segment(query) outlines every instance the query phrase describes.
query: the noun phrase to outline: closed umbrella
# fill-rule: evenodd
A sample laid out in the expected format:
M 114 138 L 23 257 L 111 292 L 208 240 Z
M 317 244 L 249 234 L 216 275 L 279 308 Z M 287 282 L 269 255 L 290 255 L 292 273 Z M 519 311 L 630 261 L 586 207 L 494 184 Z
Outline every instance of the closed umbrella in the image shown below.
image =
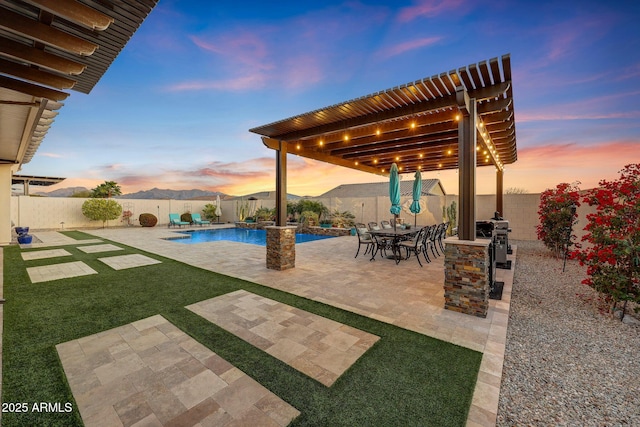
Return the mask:
M 413 201 L 410 207 L 410 211 L 414 214 L 414 228 L 417 224 L 417 215 L 421 210 L 420 204 L 420 200 L 422 189 L 422 181 L 421 174 L 420 170 L 417 170 L 414 176 L 415 178 L 413 185 Z
M 397 218 L 401 210 L 400 201 L 400 194 L 399 177 L 397 164 L 393 163 L 390 170 L 390 182 L 389 191 L 391 204 L 390 213 L 394 215 L 394 230 L 396 226 Z
M 219 193 L 216 197 L 216 205 L 215 214 L 217 217 L 217 222 L 219 222 L 219 219 L 222 213 L 221 208 L 221 203 Z

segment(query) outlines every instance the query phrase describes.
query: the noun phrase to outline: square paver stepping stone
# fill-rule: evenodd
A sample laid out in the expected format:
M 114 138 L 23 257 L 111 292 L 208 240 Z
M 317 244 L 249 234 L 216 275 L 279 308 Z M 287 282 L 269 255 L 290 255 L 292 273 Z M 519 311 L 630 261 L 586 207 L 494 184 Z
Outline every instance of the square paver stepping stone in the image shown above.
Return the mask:
M 89 275 L 98 273 L 83 262 L 78 261 L 76 262 L 62 263 L 36 267 L 30 267 L 26 269 L 32 283 L 44 282 L 62 279 Z
M 32 260 L 51 258 L 56 257 L 67 256 L 71 256 L 71 253 L 63 249 L 51 249 L 49 250 L 44 250 L 25 252 L 21 253 L 22 258 L 27 261 Z
M 113 251 L 124 250 L 124 249 L 115 245 L 111 244 L 99 244 L 101 245 L 80 246 L 76 247 L 80 250 L 86 253 L 95 253 Z
M 161 261 L 151 258 L 141 254 L 131 254 L 129 255 L 125 255 L 109 257 L 99 258 L 99 260 L 116 270 L 119 270 L 137 267 L 151 265 L 161 263 Z
M 56 348 L 85 426 L 126 425 L 212 425 L 251 425 L 283 427 L 289 424 L 300 412 L 228 362 L 180 330 L 159 314 L 127 325 L 57 345 Z
M 330 386 L 377 341 L 379 337 L 346 325 L 243 290 L 240 290 L 187 306 L 186 308 L 221 327 L 325 385 Z

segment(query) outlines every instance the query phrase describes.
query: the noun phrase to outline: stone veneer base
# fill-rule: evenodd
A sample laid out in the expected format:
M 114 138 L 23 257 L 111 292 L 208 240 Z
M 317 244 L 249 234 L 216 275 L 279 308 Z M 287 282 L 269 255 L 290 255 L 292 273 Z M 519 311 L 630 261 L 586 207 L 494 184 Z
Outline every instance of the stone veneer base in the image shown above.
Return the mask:
M 266 264 L 267 268 L 277 270 L 284 270 L 295 267 L 295 235 L 297 226 L 269 226 L 264 228 L 266 229 L 266 245 L 267 249 L 266 260 Z
M 444 286 L 445 308 L 451 310 L 483 318 L 487 316 L 489 301 L 489 240 L 481 239 L 473 241 L 458 240 L 456 237 L 445 239 L 445 282 Z

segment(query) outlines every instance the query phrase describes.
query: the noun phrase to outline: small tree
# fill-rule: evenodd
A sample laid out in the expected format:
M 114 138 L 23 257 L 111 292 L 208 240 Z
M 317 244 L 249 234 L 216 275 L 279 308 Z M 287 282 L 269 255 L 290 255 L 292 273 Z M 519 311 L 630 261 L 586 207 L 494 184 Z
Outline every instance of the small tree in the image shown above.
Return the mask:
M 588 233 L 581 239 L 590 243 L 583 249 L 574 251 L 572 255 L 578 258 L 581 265 L 587 265 L 587 273 L 590 277 L 582 281 L 604 295 L 606 300 L 612 304 L 611 311 L 615 310 L 617 303 L 624 300 L 623 316 L 628 301 L 640 303 L 640 164 L 628 164 L 621 170 L 619 179 L 610 182 L 605 180 L 600 181 L 600 188 L 590 190 L 584 197 L 584 202 L 596 207 L 597 213 L 587 215 L 588 223 L 585 228 Z
M 215 213 L 216 211 L 217 206 L 214 204 L 209 203 L 204 206 L 204 207 L 202 211 L 204 219 L 211 221 L 213 221 L 217 219 L 217 217 Z
M 122 206 L 113 200 L 105 199 L 97 199 L 89 199 L 84 202 L 82 206 L 82 211 L 83 215 L 91 220 L 101 220 L 103 223 L 103 229 L 105 226 L 105 222 L 109 220 L 115 220 L 122 214 Z
M 453 233 L 453 228 L 457 227 L 457 211 L 456 202 L 452 201 L 450 207 L 443 206 L 442 211 L 443 209 L 442 217 L 443 215 L 443 221 L 447 222 L 447 230 L 446 232 L 450 237 Z
M 575 209 L 572 211 L 572 206 L 578 207 L 580 205 L 579 200 L 579 182 L 571 184 L 565 183 L 558 184 L 555 189 L 548 189 L 541 194 L 538 214 L 541 222 L 537 225 L 537 237 L 558 257 L 562 256 L 565 252 L 567 246 L 576 240 L 576 236 L 571 233 L 572 228 L 577 222 L 575 214 Z
M 104 183 L 99 185 L 91 191 L 91 198 L 109 198 L 120 195 L 122 195 L 120 187 L 116 182 L 112 181 L 105 181 Z

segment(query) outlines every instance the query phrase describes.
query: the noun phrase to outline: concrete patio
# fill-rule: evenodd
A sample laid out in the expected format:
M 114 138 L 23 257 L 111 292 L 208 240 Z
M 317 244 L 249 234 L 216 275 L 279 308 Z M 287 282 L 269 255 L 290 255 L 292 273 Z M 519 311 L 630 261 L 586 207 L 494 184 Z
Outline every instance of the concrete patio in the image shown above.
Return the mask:
M 498 270 L 498 280 L 505 282 L 502 301 L 491 300 L 487 318 L 483 319 L 445 310 L 443 284 L 444 277 L 443 256 L 421 268 L 413 258 L 396 265 L 392 260 L 378 258 L 369 262 L 369 256 L 354 257 L 357 246 L 356 237 L 341 237 L 296 245 L 296 268 L 283 271 L 270 270 L 265 267 L 266 247 L 224 241 L 186 245 L 165 239 L 176 236 L 175 231 L 161 228 L 91 229 L 91 234 L 205 269 L 254 282 L 324 303 L 475 350 L 484 353 L 467 423 L 468 426 L 495 426 L 505 347 L 510 297 L 514 270 Z M 36 236 L 43 242 L 31 246 L 42 247 L 78 243 L 55 232 L 35 232 Z M 515 264 L 515 246 L 514 255 L 510 256 Z

